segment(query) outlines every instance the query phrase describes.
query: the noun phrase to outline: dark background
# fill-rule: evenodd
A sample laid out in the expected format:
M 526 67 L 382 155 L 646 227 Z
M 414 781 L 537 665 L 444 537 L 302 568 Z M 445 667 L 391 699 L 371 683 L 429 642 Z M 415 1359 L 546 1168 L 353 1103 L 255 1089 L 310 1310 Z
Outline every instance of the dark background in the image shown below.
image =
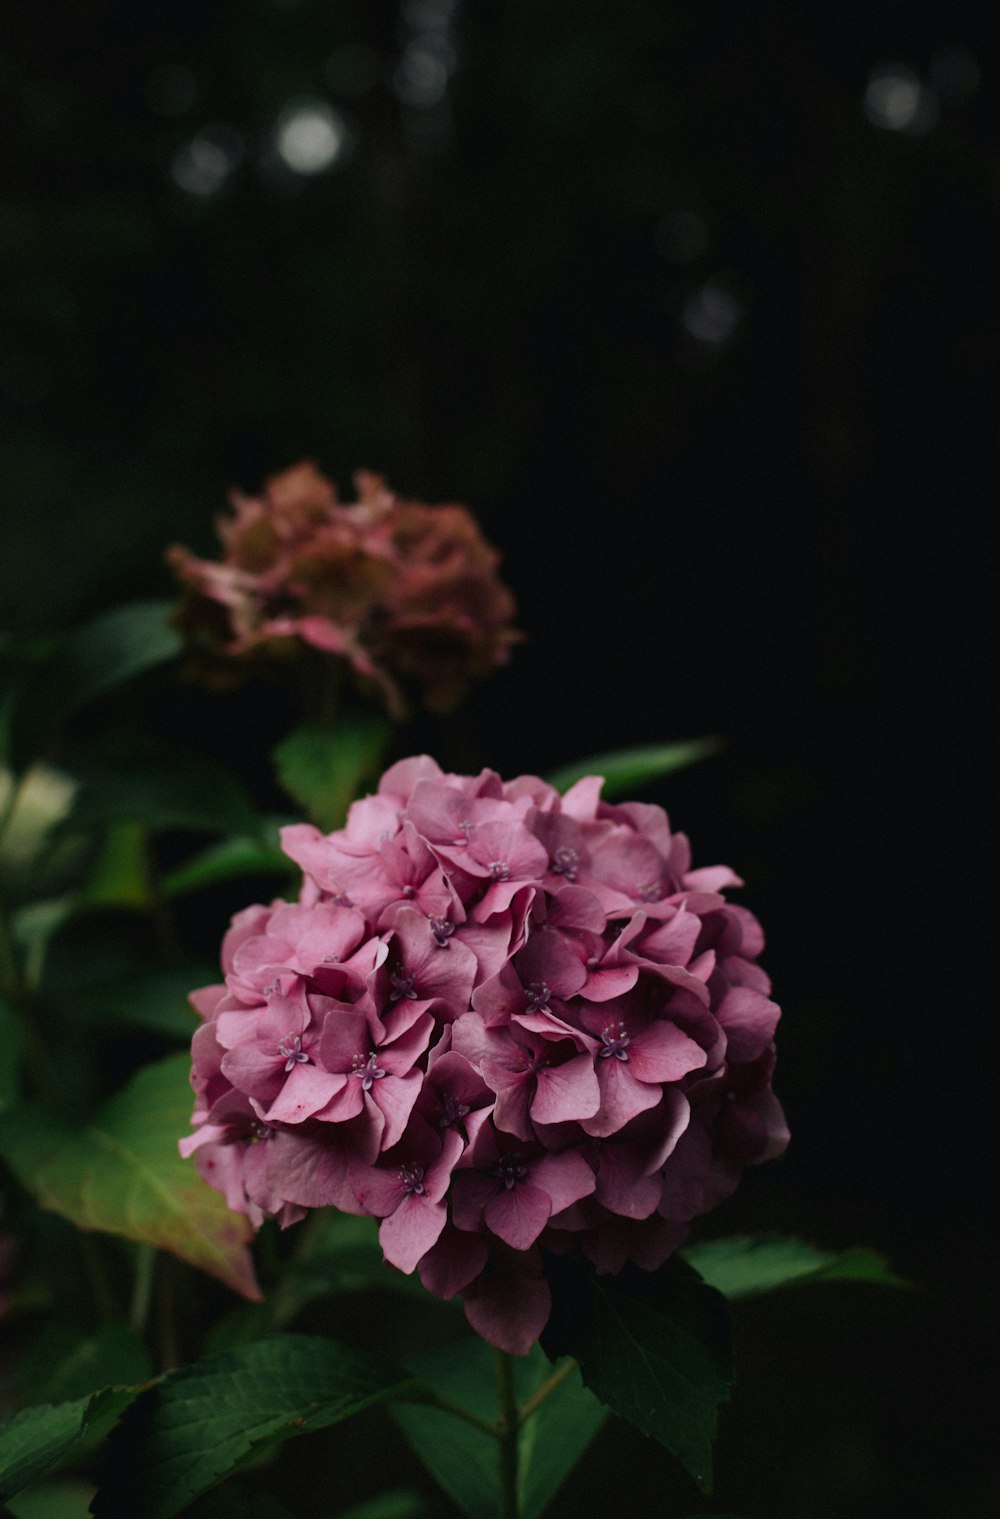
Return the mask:
M 384 471 L 404 495 L 469 502 L 501 549 L 530 642 L 450 720 L 420 719 L 406 747 L 430 747 L 447 767 L 537 771 L 617 745 L 721 733 L 724 754 L 650 792 L 693 837 L 697 863 L 732 862 L 769 933 L 768 963 L 784 1008 L 778 1077 L 795 1138 L 786 1160 L 753 1174 L 710 1227 L 791 1229 L 825 1244 L 874 1243 L 921 1286 L 906 1295 L 845 1288 L 745 1308 L 737 1320 L 741 1388 L 724 1418 L 717 1507 L 760 1519 L 996 1514 L 1000 1491 L 988 1405 L 996 1316 L 987 1173 L 996 1110 L 985 830 L 986 525 L 996 496 L 1000 229 L 1000 51 L 987 4 L 844 5 L 411 0 L 411 4 L 278 0 L 70 5 L 8 9 L 0 43 L 0 448 L 5 497 L 0 573 L 4 626 L 43 632 L 125 597 L 169 591 L 161 550 L 177 539 L 207 552 L 225 491 L 312 455 L 345 487 L 358 464 Z M 589 1455 L 564 1508 L 617 1513 L 624 1498 L 659 1514 L 670 1489 L 658 1451 L 619 1428 Z M 296 173 L 278 149 L 299 110 L 340 147 L 325 172 Z M 681 1483 L 670 1503 L 698 1507 Z

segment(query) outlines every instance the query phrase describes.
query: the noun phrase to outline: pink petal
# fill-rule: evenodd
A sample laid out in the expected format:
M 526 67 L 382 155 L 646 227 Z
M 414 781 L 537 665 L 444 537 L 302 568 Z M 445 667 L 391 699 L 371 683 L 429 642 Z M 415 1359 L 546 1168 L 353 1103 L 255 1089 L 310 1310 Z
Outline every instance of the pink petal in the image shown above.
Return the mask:
M 380 1148 L 385 1150 L 398 1141 L 406 1126 L 422 1084 L 423 1076 L 420 1071 L 413 1071 L 401 1077 L 390 1076 L 375 1082 L 369 1095 L 386 1120 Z
M 751 1062 L 759 1057 L 771 1042 L 780 1016 L 780 1009 L 775 1003 L 749 987 L 733 987 L 724 996 L 716 1014 L 727 1035 L 727 1058 L 737 1063 Z
M 517 1250 L 526 1250 L 532 1245 L 544 1228 L 552 1211 L 552 1203 L 548 1194 L 528 1181 L 521 1181 L 509 1188 L 502 1186 L 485 1206 L 484 1220 L 493 1233 Z
M 706 1062 L 706 1051 L 672 1022 L 663 1020 L 652 1023 L 632 1040 L 628 1048 L 629 1066 L 632 1074 L 640 1081 L 658 1084 L 678 1080 L 692 1070 L 703 1067 Z
M 485 1267 L 489 1251 L 487 1240 L 483 1236 L 459 1231 L 452 1226 L 444 1231 L 435 1245 L 421 1259 L 418 1267 L 421 1280 L 426 1289 L 440 1298 L 449 1299 L 468 1285 Z
M 447 1209 L 443 1203 L 432 1203 L 427 1197 L 412 1193 L 404 1197 L 394 1213 L 384 1218 L 379 1230 L 379 1238 L 386 1259 L 407 1275 L 414 1270 L 420 1260 L 439 1238 L 447 1221 Z
M 656 1106 L 662 1100 L 662 1087 L 638 1081 L 630 1071 L 630 1063 L 624 1063 L 613 1058 L 597 1060 L 597 1072 L 602 1098 L 601 1106 L 595 1116 L 582 1120 L 581 1126 L 587 1133 L 597 1137 L 606 1137 L 615 1133 L 639 1113 Z
M 464 1293 L 466 1317 L 473 1329 L 494 1346 L 512 1355 L 527 1355 L 543 1330 L 551 1312 L 551 1294 L 543 1275 L 516 1269 L 494 1269 L 491 1261 L 484 1272 Z
M 299 1123 L 315 1114 L 343 1089 L 349 1078 L 342 1074 L 331 1074 L 310 1064 L 299 1064 L 289 1073 L 280 1093 L 264 1116 L 265 1122 Z
M 595 1173 L 585 1159 L 575 1151 L 569 1150 L 557 1155 L 545 1155 L 531 1166 L 531 1182 L 546 1191 L 551 1200 L 553 1214 L 559 1213 L 582 1198 L 591 1194 L 595 1188 Z
M 531 1116 L 542 1124 L 587 1118 L 596 1113 L 600 1103 L 600 1089 L 591 1054 L 583 1054 L 557 1066 L 542 1067 L 538 1073 L 536 1092 L 531 1105 Z

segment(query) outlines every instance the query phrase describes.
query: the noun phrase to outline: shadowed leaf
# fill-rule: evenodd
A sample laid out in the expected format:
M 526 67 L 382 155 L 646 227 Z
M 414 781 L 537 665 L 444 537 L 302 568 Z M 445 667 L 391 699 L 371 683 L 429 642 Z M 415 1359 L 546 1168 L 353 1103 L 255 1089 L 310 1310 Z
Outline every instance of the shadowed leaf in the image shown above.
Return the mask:
M 109 1441 L 93 1514 L 99 1519 L 169 1519 L 242 1466 L 262 1446 L 335 1424 L 379 1402 L 419 1392 L 419 1384 L 404 1373 L 363 1353 L 317 1337 L 281 1335 L 224 1355 L 211 1357 L 175 1373 L 148 1390 Z
M 32 1407 L 21 1411 L 0 1428 L 0 1500 L 8 1499 L 54 1464 L 95 1424 L 106 1425 L 117 1420 L 126 1407 L 139 1395 L 140 1388 L 109 1389 L 65 1403 Z
M 519 1513 L 523 1519 L 538 1519 L 605 1419 L 608 1412 L 582 1384 L 578 1371 L 573 1371 L 523 1424 L 518 1437 Z M 498 1442 L 493 1435 L 435 1407 L 401 1404 L 391 1410 L 417 1456 L 470 1519 L 495 1519 L 498 1475 Z M 409 1365 L 443 1398 L 491 1422 L 497 1418 L 495 1383 L 496 1352 L 477 1337 L 448 1345 L 414 1358 Z M 520 1407 L 552 1376 L 552 1366 L 537 1345 L 528 1356 L 513 1361 L 516 1398 Z
M 551 1258 L 547 1268 L 553 1295 L 553 1313 L 541 1342 L 550 1358 L 569 1353 L 578 1360 L 585 1384 L 608 1406 L 672 1452 L 705 1491 L 711 1489 L 712 1445 L 716 1430 L 718 1405 L 728 1397 L 733 1380 L 727 1311 L 722 1296 L 704 1284 L 690 1267 L 675 1258 L 654 1274 L 627 1267 L 616 1277 L 598 1276 L 577 1257 Z
M 377 775 L 391 730 L 387 721 L 375 715 L 360 714 L 343 717 L 331 732 L 305 726 L 294 730 L 275 748 L 273 759 L 278 780 L 288 794 L 307 809 L 312 820 L 320 828 L 329 830 L 343 825 L 350 804 L 358 795 L 363 784 Z
M 141 1069 L 128 1085 L 105 1105 L 87 1127 L 71 1127 L 42 1107 L 24 1107 L 10 1111 L 0 1123 L 0 1151 L 24 1186 L 45 1206 L 82 1228 L 108 1232 L 163 1249 L 216 1277 L 247 1298 L 260 1296 L 246 1244 L 252 1233 L 248 1221 L 228 1209 L 222 1197 L 203 1182 L 192 1162 L 181 1159 L 176 1142 L 189 1128 L 191 1097 L 188 1083 L 189 1055 L 181 1053 Z

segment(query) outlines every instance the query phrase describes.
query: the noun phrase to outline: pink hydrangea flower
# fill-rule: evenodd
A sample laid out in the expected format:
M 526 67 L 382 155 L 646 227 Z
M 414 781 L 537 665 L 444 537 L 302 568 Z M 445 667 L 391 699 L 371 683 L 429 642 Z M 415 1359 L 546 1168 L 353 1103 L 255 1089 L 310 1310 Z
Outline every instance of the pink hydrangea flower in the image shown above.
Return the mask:
M 499 554 L 485 541 L 470 511 L 460 505 L 427 505 L 398 498 L 377 475 L 362 470 L 355 475 L 356 503 L 340 502 L 335 487 L 308 461 L 268 479 L 259 498 L 232 493 L 232 515 L 217 523 L 224 550 L 221 562 L 199 559 L 178 545 L 167 556 L 185 592 L 176 618 L 196 657 L 193 667 L 215 684 L 230 683 L 262 660 L 286 658 L 304 647 L 344 660 L 358 681 L 398 716 L 405 710 L 404 688 L 419 691 L 427 707 L 446 711 L 461 698 L 469 681 L 503 664 L 520 635 L 513 629 L 514 599 L 498 575 Z
M 731 1194 L 744 1167 L 780 1154 L 789 1136 L 771 1085 L 778 1009 L 758 960 L 764 940 L 755 918 L 725 894 L 741 883 L 726 866 L 691 869 L 690 847 L 657 806 L 602 803 L 600 778 L 588 777 L 562 796 L 537 777 L 451 776 L 425 755 L 392 766 L 373 795 L 353 804 L 346 827 L 326 836 L 305 823 L 284 830 L 284 848 L 305 872 L 299 902 L 249 908 L 235 918 L 222 946 L 223 983 L 191 995 L 203 1022 L 193 1041 L 194 1133 L 180 1145 L 237 1211 L 290 1224 L 318 1205 L 376 1217 L 385 1258 L 442 1297 L 461 1295 L 471 1324 L 495 1345 L 523 1354 L 540 1334 L 550 1310 L 544 1253 L 579 1247 L 601 1272 L 617 1272 L 628 1261 L 653 1270 L 683 1243 L 692 1221 Z M 291 490 L 273 531 L 294 537 L 301 503 Z

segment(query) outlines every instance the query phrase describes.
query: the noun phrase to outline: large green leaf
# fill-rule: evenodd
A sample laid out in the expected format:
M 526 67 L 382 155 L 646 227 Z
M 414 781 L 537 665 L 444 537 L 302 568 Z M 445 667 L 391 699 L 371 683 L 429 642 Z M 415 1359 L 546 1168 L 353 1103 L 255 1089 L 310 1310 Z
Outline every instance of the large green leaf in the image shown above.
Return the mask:
M 428 1513 L 427 1504 L 422 1495 L 408 1490 L 397 1489 L 376 1496 L 354 1505 L 347 1510 L 337 1510 L 336 1519 L 421 1519 Z
M 85 830 L 117 824 L 139 824 L 152 831 L 172 829 L 222 833 L 256 829 L 258 818 L 252 803 L 240 783 L 225 769 L 200 756 L 184 752 L 101 770 L 81 786 L 71 811 L 62 826 L 67 831 Z
M 0 1514 L 12 1515 L 14 1519 L 89 1519 L 89 1506 L 94 1493 L 93 1485 L 85 1480 L 57 1478 L 50 1481 L 34 1484 L 11 1500 L 5 1509 L 0 1509 Z
M 891 1270 L 883 1258 L 871 1250 L 860 1247 L 841 1252 L 825 1250 L 795 1238 L 759 1236 L 734 1236 L 688 1247 L 682 1254 L 706 1282 L 732 1300 L 760 1295 L 791 1286 L 846 1280 L 896 1286 L 909 1285 Z
M 57 1405 L 44 1405 L 25 1409 L 0 1427 L 0 1498 L 6 1499 L 53 1464 L 79 1437 L 84 1427 L 84 1417 L 91 1400 L 89 1396 Z
M 608 1411 L 583 1387 L 578 1371 L 573 1371 L 525 1422 L 518 1433 L 519 1511 L 523 1519 L 538 1519 L 603 1422 Z M 491 1434 L 436 1407 L 399 1404 L 391 1410 L 416 1454 L 469 1519 L 495 1519 L 498 1476 L 498 1440 Z M 446 1345 L 412 1359 L 410 1366 L 440 1397 L 492 1423 L 497 1418 L 495 1375 L 496 1352 L 477 1337 Z M 516 1399 L 521 1407 L 552 1375 L 552 1366 L 536 1345 L 529 1355 L 513 1362 Z
M 566 766 L 549 775 L 548 780 L 559 792 L 564 792 L 584 776 L 597 775 L 604 777 L 603 797 L 607 800 L 626 797 L 634 790 L 719 752 L 722 746 L 721 740 L 713 736 L 700 739 L 664 744 L 643 746 L 600 754 Z
M 224 880 L 249 875 L 291 875 L 296 869 L 279 848 L 276 829 L 274 839 L 248 834 L 233 836 L 213 845 L 186 861 L 163 878 L 160 884 L 161 890 L 166 897 L 180 896 Z
M 292 731 L 275 749 L 273 758 L 279 783 L 298 802 L 306 808 L 313 822 L 327 831 L 343 825 L 350 804 L 358 795 L 363 783 L 377 776 L 391 730 L 386 719 L 370 714 L 348 714 L 339 720 L 333 730 L 325 730 L 304 726 Z
M 117 1025 L 148 1029 L 167 1038 L 189 1042 L 200 1021 L 187 1000 L 191 990 L 218 980 L 218 970 L 209 965 L 191 962 L 178 965 L 161 966 L 137 975 L 127 975 L 106 983 L 82 989 L 74 1001 L 71 1015 L 74 1020 L 97 1026 Z
M 180 637 L 168 622 L 173 603 L 165 601 L 142 601 L 112 609 L 76 630 L 54 649 L 21 661 L 16 700 L 10 720 L 9 757 L 14 769 L 22 770 L 47 749 L 67 717 L 96 698 L 121 685 L 137 675 L 178 655 L 181 647 Z
M 65 1403 L 27 1408 L 0 1427 L 0 1501 L 8 1499 L 52 1466 L 93 1426 L 115 1421 L 138 1394 L 140 1389 L 109 1389 Z
M 418 1384 L 405 1373 L 360 1352 L 317 1337 L 282 1335 L 250 1345 L 235 1353 L 207 1358 L 166 1378 L 137 1401 L 110 1440 L 93 1512 L 97 1519 L 169 1519 L 244 1464 L 262 1446 L 340 1422 L 374 1404 L 421 1391 Z
M 96 617 L 72 635 L 57 658 L 54 678 L 63 688 L 68 709 L 77 709 L 142 672 L 179 655 L 182 644 L 181 636 L 168 623 L 175 604 L 165 600 L 148 600 L 123 605 Z
M 553 1313 L 541 1342 L 549 1357 L 570 1354 L 579 1361 L 584 1383 L 609 1407 L 672 1452 L 704 1490 L 711 1490 L 712 1450 L 719 1403 L 728 1398 L 733 1379 L 727 1310 L 722 1296 L 704 1284 L 690 1266 L 675 1258 L 655 1274 L 628 1267 L 616 1277 L 599 1277 L 576 1256 L 551 1258 L 548 1269 L 553 1294 Z
M 228 1210 L 222 1197 L 202 1181 L 191 1161 L 181 1160 L 177 1140 L 188 1130 L 191 1099 L 188 1083 L 189 1057 L 181 1053 L 144 1068 L 84 1127 L 71 1126 L 38 1106 L 13 1109 L 0 1122 L 0 1152 L 38 1202 L 85 1229 L 102 1230 L 163 1249 L 218 1278 L 247 1298 L 260 1296 L 246 1243 L 251 1232 L 248 1220 Z
M 19 1400 L 29 1404 L 58 1403 L 88 1395 L 108 1386 L 138 1385 L 147 1381 L 152 1374 L 151 1359 L 141 1336 L 132 1326 L 119 1320 L 108 1320 L 91 1334 L 82 1334 L 80 1329 L 60 1320 L 49 1319 L 22 1352 L 18 1389 Z

